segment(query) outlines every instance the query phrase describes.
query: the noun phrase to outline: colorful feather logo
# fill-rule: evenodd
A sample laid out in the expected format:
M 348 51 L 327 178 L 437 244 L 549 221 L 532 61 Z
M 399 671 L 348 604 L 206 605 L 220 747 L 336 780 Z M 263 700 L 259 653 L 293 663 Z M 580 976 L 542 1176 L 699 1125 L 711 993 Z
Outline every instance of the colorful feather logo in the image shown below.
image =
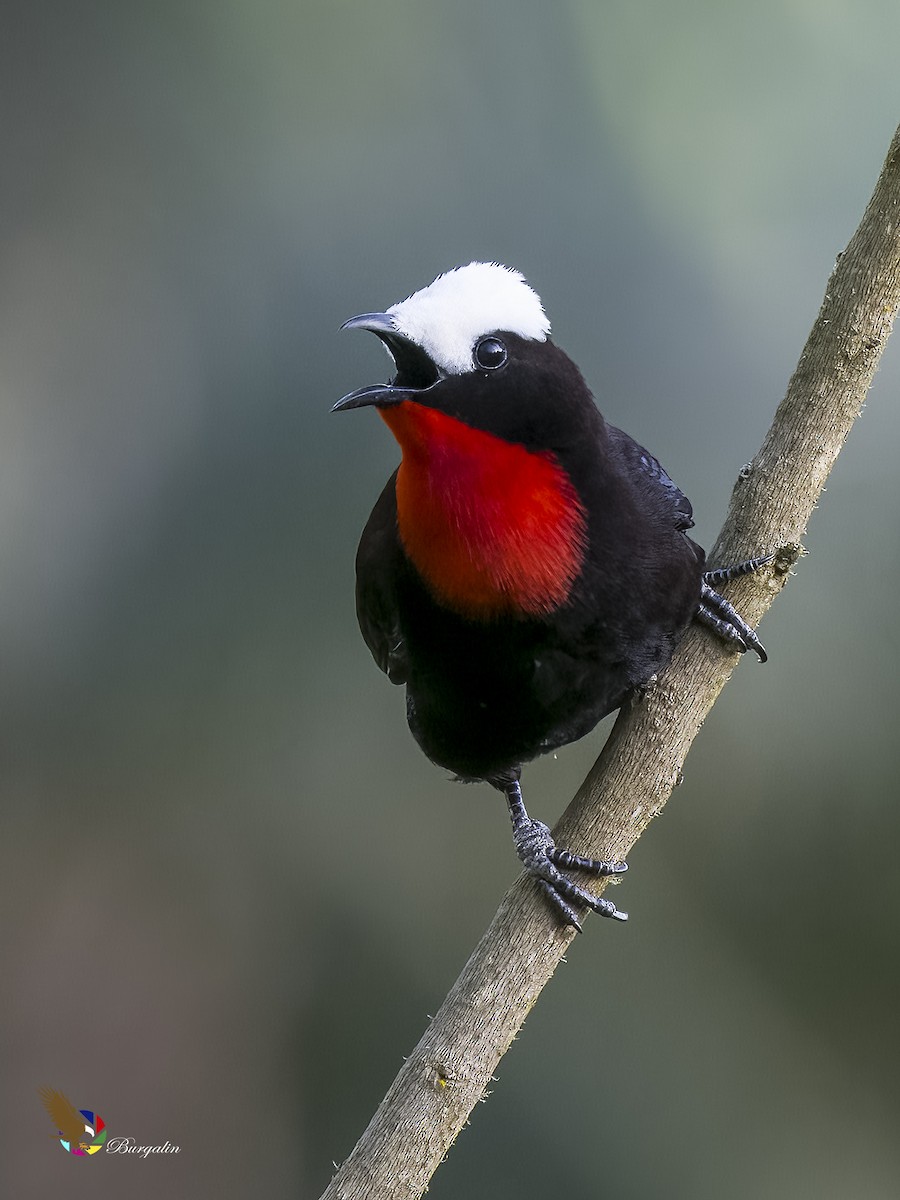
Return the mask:
M 42 1101 L 57 1130 L 56 1136 L 67 1146 L 71 1153 L 78 1155 L 93 1154 L 99 1150 L 106 1139 L 105 1127 L 102 1119 L 91 1113 L 86 1113 L 77 1109 L 64 1093 L 49 1087 L 42 1087 L 38 1090 Z

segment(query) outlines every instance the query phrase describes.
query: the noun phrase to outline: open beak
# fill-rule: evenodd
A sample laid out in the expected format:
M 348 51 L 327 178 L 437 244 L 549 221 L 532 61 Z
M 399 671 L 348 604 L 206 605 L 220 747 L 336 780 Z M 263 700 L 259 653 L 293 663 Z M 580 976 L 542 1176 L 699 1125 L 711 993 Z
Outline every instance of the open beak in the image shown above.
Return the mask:
M 395 362 L 396 376 L 392 382 L 384 385 L 371 385 L 357 390 L 343 397 L 333 406 L 332 411 L 341 411 L 368 406 L 384 407 L 400 403 L 405 400 L 421 398 L 422 394 L 441 380 L 441 374 L 423 349 L 397 330 L 392 316 L 388 313 L 369 313 L 354 317 L 342 324 L 341 329 L 363 329 L 374 333 L 382 342 Z

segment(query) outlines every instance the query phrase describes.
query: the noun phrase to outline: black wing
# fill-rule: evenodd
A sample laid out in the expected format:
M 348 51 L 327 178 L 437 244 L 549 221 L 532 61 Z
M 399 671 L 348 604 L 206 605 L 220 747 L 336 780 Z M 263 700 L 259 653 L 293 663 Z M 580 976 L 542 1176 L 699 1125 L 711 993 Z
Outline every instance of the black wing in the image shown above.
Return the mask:
M 397 576 L 403 571 L 405 562 L 398 534 L 395 484 L 396 471 L 388 482 L 372 511 L 361 538 L 356 559 L 356 594 L 358 622 L 364 639 L 380 669 L 396 684 L 403 684 L 409 675 L 405 643 L 401 634 L 396 589 Z
M 671 514 L 675 528 L 683 531 L 692 528 L 694 524 L 692 506 L 689 500 L 670 478 L 657 459 L 627 434 L 613 426 L 609 426 L 610 445 L 629 472 L 642 477 L 651 490 Z

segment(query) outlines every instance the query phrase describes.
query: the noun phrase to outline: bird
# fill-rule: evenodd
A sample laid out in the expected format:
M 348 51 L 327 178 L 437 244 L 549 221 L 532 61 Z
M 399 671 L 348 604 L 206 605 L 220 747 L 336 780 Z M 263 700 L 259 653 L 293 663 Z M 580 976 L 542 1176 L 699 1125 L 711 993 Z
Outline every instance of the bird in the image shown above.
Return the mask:
M 57 1128 L 56 1136 L 66 1141 L 72 1146 L 82 1149 L 86 1148 L 88 1144 L 84 1141 L 85 1133 L 90 1132 L 93 1136 L 93 1131 L 68 1098 L 62 1093 L 49 1087 L 41 1087 L 39 1091 L 43 1104 Z
M 624 921 L 627 915 L 571 878 L 572 869 L 598 878 L 627 871 L 627 863 L 578 856 L 555 844 L 547 824 L 528 816 L 521 788 L 522 765 L 584 736 L 664 668 L 687 627 L 696 618 L 736 649 L 767 657 L 759 638 L 714 586 L 757 569 L 774 556 L 763 555 L 707 572 L 704 551 L 686 532 L 694 525 L 691 504 L 653 455 L 604 418 L 577 365 L 556 345 L 540 298 L 520 272 L 490 261 L 456 267 L 386 310 L 354 316 L 340 328 L 373 332 L 393 360 L 392 379 L 345 394 L 332 411 L 374 407 L 400 446 L 400 459 L 364 526 L 356 558 L 356 603 L 360 631 L 379 668 L 406 691 L 408 728 L 428 758 L 462 782 L 487 782 L 505 794 L 518 858 L 545 893 L 560 923 L 581 930 L 581 908 Z

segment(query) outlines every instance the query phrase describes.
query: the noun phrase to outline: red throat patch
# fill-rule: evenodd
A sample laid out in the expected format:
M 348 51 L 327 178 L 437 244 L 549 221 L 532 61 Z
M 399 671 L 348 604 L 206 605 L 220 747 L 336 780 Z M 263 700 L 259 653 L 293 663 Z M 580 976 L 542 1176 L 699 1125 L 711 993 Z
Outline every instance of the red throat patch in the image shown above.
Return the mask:
M 443 413 L 411 401 L 378 410 L 403 449 L 396 484 L 399 532 L 406 554 L 441 603 L 464 616 L 485 621 L 498 616 L 541 616 L 564 604 L 582 565 L 586 543 L 585 511 L 567 474 L 552 454 L 536 452 L 471 427 Z

